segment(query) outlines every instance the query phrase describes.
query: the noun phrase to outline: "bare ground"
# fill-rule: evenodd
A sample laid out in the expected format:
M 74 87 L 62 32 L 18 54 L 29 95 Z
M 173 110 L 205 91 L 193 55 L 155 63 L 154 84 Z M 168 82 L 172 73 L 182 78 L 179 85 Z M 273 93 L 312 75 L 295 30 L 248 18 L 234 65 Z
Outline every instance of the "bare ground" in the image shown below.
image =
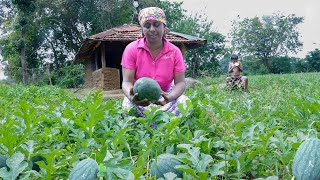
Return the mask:
M 71 93 L 75 95 L 76 97 L 81 98 L 82 98 L 86 95 L 91 92 L 94 92 L 101 91 L 103 98 L 108 99 L 123 99 L 124 95 L 122 89 L 112 90 L 106 91 L 102 91 L 97 89 L 87 88 L 75 88 L 71 89 L 66 89 L 66 91 Z

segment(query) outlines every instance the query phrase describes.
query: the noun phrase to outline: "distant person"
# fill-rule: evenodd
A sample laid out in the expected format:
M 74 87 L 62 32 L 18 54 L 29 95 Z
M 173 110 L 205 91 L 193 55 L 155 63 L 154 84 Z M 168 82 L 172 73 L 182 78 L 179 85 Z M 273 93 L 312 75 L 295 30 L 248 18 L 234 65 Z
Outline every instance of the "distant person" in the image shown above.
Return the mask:
M 170 112 L 178 116 L 182 115 L 177 106 L 179 104 L 186 106 L 186 101 L 188 98 L 183 94 L 186 86 L 185 79 L 185 75 L 186 65 L 185 65 L 181 50 L 166 39 L 165 35 L 167 27 L 167 23 L 165 14 L 163 10 L 157 7 L 149 7 L 141 10 L 138 16 L 139 21 L 142 31 L 142 37 L 139 39 L 128 44 L 123 53 L 121 62 L 123 75 L 122 89 L 124 93 L 125 97 L 123 101 L 123 108 L 135 107 L 136 116 L 145 116 L 143 112 L 153 106 L 161 105 L 158 107 L 166 112 Z M 133 94 L 133 87 L 135 82 L 141 77 L 147 77 L 152 78 L 158 82 L 162 90 L 162 96 L 154 105 L 148 99 L 138 100 L 139 93 Z
M 243 81 L 244 83 L 244 90 L 247 91 L 248 89 L 248 78 L 246 76 L 242 76 L 241 74 L 243 71 L 243 67 L 241 63 L 238 59 L 238 55 L 234 54 L 232 54 L 230 60 L 231 58 L 231 62 L 229 64 L 228 71 L 231 75 L 231 77 L 227 77 L 227 83 L 230 82 L 234 83 L 238 81 Z

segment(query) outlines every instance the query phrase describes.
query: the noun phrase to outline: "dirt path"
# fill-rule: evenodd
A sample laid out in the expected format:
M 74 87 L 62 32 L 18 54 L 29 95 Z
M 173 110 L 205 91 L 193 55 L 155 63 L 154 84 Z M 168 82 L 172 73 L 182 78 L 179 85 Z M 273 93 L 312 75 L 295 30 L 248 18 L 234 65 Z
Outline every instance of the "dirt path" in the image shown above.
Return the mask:
M 116 90 L 102 91 L 103 98 L 108 99 L 123 99 L 124 95 L 121 88 Z M 77 97 L 82 98 L 90 92 L 94 92 L 98 91 L 97 89 L 87 88 L 86 89 L 80 88 L 76 88 L 72 89 L 66 89 L 67 92 L 71 92 L 72 93 Z

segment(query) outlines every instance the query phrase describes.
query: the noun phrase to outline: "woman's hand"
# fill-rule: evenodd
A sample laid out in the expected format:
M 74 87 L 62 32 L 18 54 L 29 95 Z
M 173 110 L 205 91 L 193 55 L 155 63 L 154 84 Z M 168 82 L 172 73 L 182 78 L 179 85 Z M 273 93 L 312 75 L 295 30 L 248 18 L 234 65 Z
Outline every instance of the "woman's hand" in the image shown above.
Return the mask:
M 162 92 L 161 95 L 163 98 L 160 98 L 157 102 L 156 100 L 155 104 L 163 106 L 167 104 L 169 102 L 170 102 L 168 93 Z
M 133 93 L 133 88 L 131 88 L 130 91 L 130 98 L 129 98 L 131 102 L 132 102 L 136 105 L 141 106 L 147 106 L 151 104 L 151 102 L 147 99 L 146 98 L 142 100 L 139 100 L 138 97 L 138 93 L 133 94 L 135 93 Z

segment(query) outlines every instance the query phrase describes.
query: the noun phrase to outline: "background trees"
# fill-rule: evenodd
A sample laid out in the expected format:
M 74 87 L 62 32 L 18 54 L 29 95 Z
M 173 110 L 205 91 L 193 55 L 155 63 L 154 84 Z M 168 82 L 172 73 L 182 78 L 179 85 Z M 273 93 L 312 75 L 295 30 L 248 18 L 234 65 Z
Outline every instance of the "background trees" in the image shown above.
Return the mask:
M 310 53 L 306 56 L 306 60 L 308 64 L 310 71 L 320 71 L 320 50 L 318 49 L 313 50 L 315 51 L 308 52 Z
M 80 0 L 61 0 L 57 1 L 41 0 L 1 0 L 0 6 L 0 47 L 3 58 L 7 65 L 5 70 L 8 77 L 19 82 L 24 82 L 25 84 L 35 76 L 42 80 L 41 84 L 59 84 L 61 77 L 75 77 L 69 73 L 81 72 L 81 66 L 76 66 L 70 63 L 79 49 L 84 38 L 116 26 L 131 23 L 138 24 L 137 13 L 143 8 L 149 6 L 159 6 L 165 10 L 169 27 L 173 31 L 179 32 L 207 39 L 207 45 L 186 52 L 185 60 L 188 67 L 187 76 L 195 77 L 204 76 L 212 76 L 227 73 L 225 67 L 229 61 L 229 53 L 238 51 L 243 61 L 246 72 L 250 74 L 303 72 L 310 71 L 319 71 L 319 50 L 311 51 L 306 58 L 293 58 L 288 55 L 300 50 L 302 46 L 299 37 L 298 25 L 303 22 L 303 17 L 298 17 L 294 15 L 287 15 L 275 14 L 268 16 L 239 19 L 234 21 L 231 33 L 231 46 L 227 50 L 225 37 L 219 33 L 212 30 L 215 22 L 208 20 L 206 16 L 201 14 L 188 14 L 182 7 L 182 3 L 172 2 L 165 0 L 138 0 L 138 8 L 133 7 L 133 1 L 113 0 L 96 0 L 92 1 Z M 69 84 L 77 85 L 80 81 L 78 76 Z M 71 86 L 64 84 L 67 88 Z
M 197 15 L 182 18 L 174 23 L 172 30 L 179 32 L 196 36 L 206 39 L 208 41 L 205 45 L 198 48 L 187 51 L 185 58 L 186 64 L 188 68 L 186 72 L 187 76 L 195 77 L 204 76 L 211 76 L 216 75 L 221 73 L 219 66 L 219 60 L 222 56 L 224 52 L 225 46 L 225 37 L 219 33 L 215 32 L 211 30 L 213 23 L 212 21 L 207 20 L 207 18 L 196 14 Z
M 231 35 L 232 39 L 231 43 L 234 50 L 238 52 L 244 56 L 251 56 L 256 58 L 259 61 L 257 62 L 263 64 L 267 68 L 269 72 L 273 72 L 273 67 L 272 58 L 281 56 L 285 56 L 289 53 L 295 53 L 300 50 L 303 44 L 299 39 L 299 32 L 297 29 L 297 25 L 303 22 L 303 17 L 298 17 L 293 14 L 286 16 L 279 14 L 273 14 L 275 15 L 267 16 L 250 18 L 246 18 L 241 21 L 234 21 Z
M 181 3 L 155 0 L 139 0 L 137 10 L 133 5 L 133 1 L 107 0 L 97 0 L 93 1 L 77 0 L 61 0 L 57 1 L 41 0 L 16 1 L 4 0 L 0 9 L 1 19 L 2 24 L 1 29 L 6 35 L 0 38 L 0 46 L 2 50 L 2 55 L 8 63 L 6 70 L 8 76 L 18 81 L 22 79 L 26 83 L 30 75 L 39 74 L 50 76 L 50 82 L 54 84 L 58 83 L 60 77 L 64 76 L 68 72 L 62 72 L 65 66 L 74 66 L 70 63 L 81 46 L 82 40 L 86 37 L 116 26 L 131 23 L 138 23 L 137 16 L 138 11 L 143 8 L 149 6 L 159 6 L 165 10 L 168 20 L 169 28 L 172 30 L 208 39 L 208 44 L 200 49 L 195 50 L 187 54 L 186 58 L 187 64 L 191 69 L 189 74 L 193 76 L 199 76 L 202 71 L 212 72 L 206 74 L 213 74 L 214 70 L 219 66 L 218 61 L 219 53 L 222 53 L 224 38 L 221 34 L 217 33 L 211 31 L 212 22 L 200 16 L 191 17 L 185 13 L 181 6 Z M 18 29 L 14 28 L 13 22 L 17 22 L 21 24 Z M 47 74 L 47 67 L 49 67 L 51 74 Z M 32 5 L 32 11 L 24 11 L 31 7 Z M 19 72 L 19 67 L 24 70 L 23 73 Z M 49 84 L 49 77 L 44 81 Z M 12 12 L 9 14 L 5 15 L 6 11 Z M 17 60 L 21 57 L 21 61 Z M 80 69 L 75 66 L 75 69 Z

